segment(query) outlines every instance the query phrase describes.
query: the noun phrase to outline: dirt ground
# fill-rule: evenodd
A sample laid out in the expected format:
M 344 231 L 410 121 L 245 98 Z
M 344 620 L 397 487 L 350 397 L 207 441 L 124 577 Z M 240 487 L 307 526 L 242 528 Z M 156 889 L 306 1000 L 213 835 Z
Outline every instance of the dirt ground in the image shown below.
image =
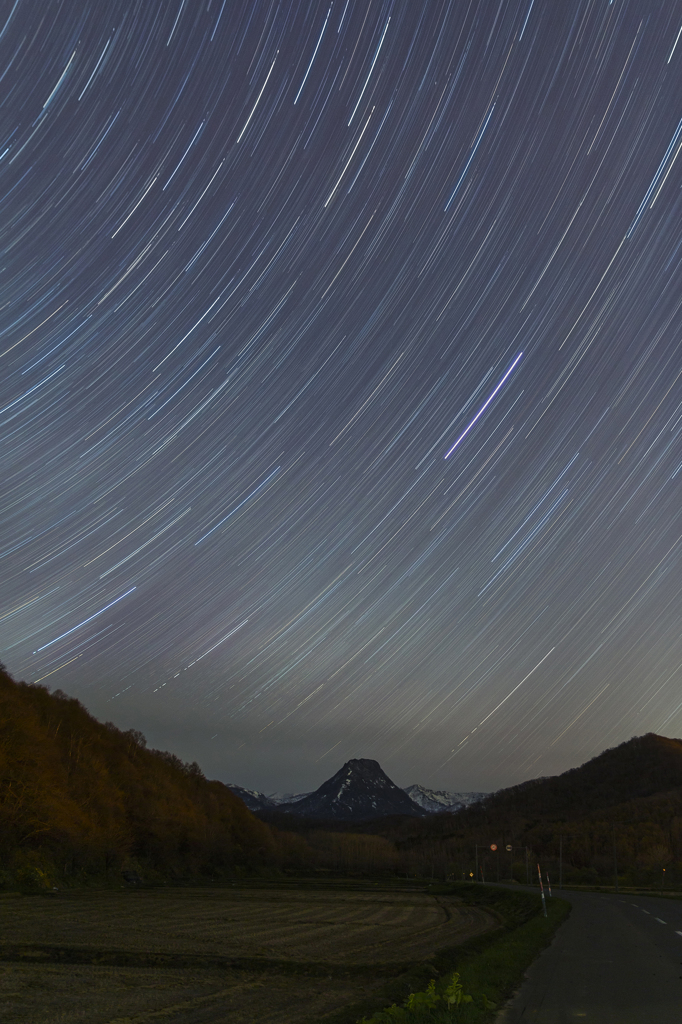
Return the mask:
M 0 1023 L 5 1024 L 125 1024 L 160 1021 L 169 1024 L 289 1024 L 316 1019 L 365 997 L 409 964 L 427 959 L 436 949 L 456 945 L 498 923 L 483 909 L 461 905 L 452 897 L 435 897 L 421 891 L 394 891 L 374 885 L 354 889 L 260 888 L 241 885 L 233 887 L 54 893 L 50 896 L 6 896 L 0 900 Z

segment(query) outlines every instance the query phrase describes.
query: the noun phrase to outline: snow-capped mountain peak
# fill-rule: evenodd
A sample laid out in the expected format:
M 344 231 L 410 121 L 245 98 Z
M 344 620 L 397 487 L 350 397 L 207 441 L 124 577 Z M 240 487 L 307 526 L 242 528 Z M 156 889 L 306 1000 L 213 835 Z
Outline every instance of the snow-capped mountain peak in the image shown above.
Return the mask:
M 349 760 L 337 773 L 325 782 L 314 792 L 286 808 L 289 812 L 309 817 L 350 820 L 360 820 L 389 815 L 417 815 L 421 812 L 405 792 L 391 781 L 375 760 L 362 758 Z

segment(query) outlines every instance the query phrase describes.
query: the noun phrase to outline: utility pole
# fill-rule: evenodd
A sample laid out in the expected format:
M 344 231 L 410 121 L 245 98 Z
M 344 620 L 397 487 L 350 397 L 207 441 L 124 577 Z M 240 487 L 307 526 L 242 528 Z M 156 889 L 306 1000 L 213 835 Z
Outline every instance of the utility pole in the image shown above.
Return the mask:
M 526 874 L 526 884 L 528 885 L 530 884 L 529 871 L 529 851 L 527 845 L 525 848 Z
M 479 872 L 478 851 L 479 845 L 483 849 L 487 850 L 491 848 L 488 844 L 475 844 L 476 870 L 476 880 L 478 881 Z M 481 865 L 481 877 L 485 884 L 485 879 L 484 874 L 483 865 Z M 498 853 L 498 859 L 497 863 L 498 873 L 498 881 L 499 879 L 499 850 Z M 497 852 L 497 847 L 495 844 L 495 849 Z
M 513 881 L 513 869 L 514 859 L 513 854 L 515 850 L 526 850 L 526 868 L 527 866 L 527 847 L 515 847 L 511 844 L 506 845 L 506 850 L 510 855 L 510 880 Z
M 563 861 L 562 850 L 564 834 L 560 834 L 559 868 L 559 888 L 562 889 L 563 887 Z M 579 838 L 578 834 L 566 834 L 565 838 L 569 839 L 572 838 Z
M 618 877 L 618 873 L 617 852 L 616 847 L 615 826 L 612 830 L 613 844 L 614 867 L 615 887 L 615 892 L 619 894 Z

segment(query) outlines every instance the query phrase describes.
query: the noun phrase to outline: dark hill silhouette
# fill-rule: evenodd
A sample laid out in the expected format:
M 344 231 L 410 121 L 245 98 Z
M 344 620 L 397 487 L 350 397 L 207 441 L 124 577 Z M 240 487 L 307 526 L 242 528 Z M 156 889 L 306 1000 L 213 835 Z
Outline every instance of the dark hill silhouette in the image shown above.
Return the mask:
M 401 815 L 418 816 L 424 813 L 384 772 L 376 760 L 361 758 L 350 760 L 337 772 L 314 792 L 294 803 L 280 807 L 280 812 L 312 819 L 359 821 L 390 815 Z
M 682 786 L 682 740 L 667 738 L 650 733 L 633 739 L 605 751 L 577 768 L 571 769 L 558 776 L 537 779 L 493 793 L 477 804 L 458 813 L 457 818 L 463 817 L 470 821 L 483 820 L 504 820 L 511 817 L 542 818 L 550 820 L 580 818 L 595 812 L 601 813 L 616 806 L 669 792 Z

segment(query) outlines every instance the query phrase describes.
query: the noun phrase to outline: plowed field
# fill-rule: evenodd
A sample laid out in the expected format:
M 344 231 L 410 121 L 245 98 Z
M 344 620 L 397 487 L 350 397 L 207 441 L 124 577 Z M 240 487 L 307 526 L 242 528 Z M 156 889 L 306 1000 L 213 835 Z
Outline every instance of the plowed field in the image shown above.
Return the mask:
M 239 887 L 229 888 L 164 889 L 6 897 L 0 900 L 0 1023 L 5 1024 L 78 1024 L 141 1024 L 158 1020 L 173 1024 L 291 1024 L 317 1018 L 363 997 L 414 962 L 427 959 L 436 949 L 456 945 L 498 923 L 488 911 L 417 891 L 382 891 L 377 886 L 343 891 Z

